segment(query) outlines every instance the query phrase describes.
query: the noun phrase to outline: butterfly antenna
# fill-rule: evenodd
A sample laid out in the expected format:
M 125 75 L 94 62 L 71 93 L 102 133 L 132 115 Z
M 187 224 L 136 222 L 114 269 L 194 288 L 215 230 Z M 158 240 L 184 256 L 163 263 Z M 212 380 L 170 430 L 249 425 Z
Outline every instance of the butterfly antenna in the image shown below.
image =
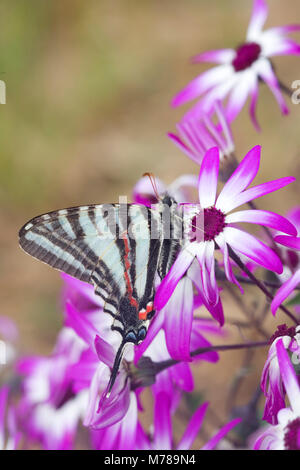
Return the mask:
M 159 194 L 155 178 L 153 174 L 148 172 L 147 172 L 142 175 L 145 177 L 147 176 L 150 180 L 154 193 L 158 201 L 161 199 L 161 198 Z
M 111 373 L 111 375 L 104 396 L 106 399 L 109 398 L 119 370 L 121 361 L 122 360 L 124 348 L 126 344 L 126 341 L 122 341 L 122 342 L 116 354 L 116 355 Z

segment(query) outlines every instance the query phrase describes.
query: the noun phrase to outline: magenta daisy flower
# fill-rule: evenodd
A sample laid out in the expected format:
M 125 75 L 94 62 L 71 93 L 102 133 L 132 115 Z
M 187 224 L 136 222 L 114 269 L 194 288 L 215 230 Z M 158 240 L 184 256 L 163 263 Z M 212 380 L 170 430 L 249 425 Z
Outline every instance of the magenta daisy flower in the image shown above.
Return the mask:
M 69 276 L 63 275 L 65 283 L 63 297 L 66 324 L 74 330 L 85 346 L 78 361 L 69 367 L 68 376 L 72 381 L 72 388 L 75 393 L 85 391 L 87 395 L 87 402 L 84 414 L 83 424 L 94 429 L 103 429 L 102 435 L 104 440 L 103 446 L 107 446 L 105 435 L 112 435 L 126 428 L 126 419 L 133 414 L 133 404 L 137 402 L 135 391 L 131 391 L 131 381 L 129 375 L 128 363 L 133 361 L 133 344 L 128 344 L 119 368 L 111 394 L 107 394 L 112 369 L 120 342 L 119 333 L 111 329 L 111 317 L 103 313 L 103 302 L 95 293 L 93 287 Z
M 278 253 L 283 263 L 283 273 L 280 275 L 278 277 L 282 284 L 288 280 L 300 267 L 300 253 L 296 250 L 282 244 L 278 244 L 277 247 Z M 297 229 L 298 237 L 300 236 L 300 207 L 297 206 L 289 211 L 286 215 L 286 217 L 295 227 Z
M 172 102 L 173 106 L 177 106 L 201 96 L 203 97 L 186 116 L 188 117 L 200 115 L 203 111 L 210 112 L 215 99 L 223 99 L 229 95 L 226 111 L 228 118 L 232 121 L 239 113 L 250 95 L 250 114 L 253 122 L 257 129 L 259 128 L 255 114 L 260 80 L 264 81 L 268 86 L 276 99 L 283 114 L 289 113 L 283 97 L 278 80 L 275 73 L 270 59 L 274 56 L 281 55 L 300 55 L 300 45 L 287 36 L 287 33 L 299 30 L 300 25 L 289 25 L 271 28 L 263 31 L 263 27 L 268 15 L 268 8 L 265 0 L 254 0 L 253 9 L 246 36 L 246 41 L 235 49 L 220 49 L 202 53 L 194 58 L 194 62 L 216 62 L 217 66 L 203 73 L 191 82 L 179 93 L 175 97 Z
M 276 344 L 276 352 L 278 360 L 279 368 L 283 383 L 289 401 L 290 407 L 283 408 L 279 410 L 277 417 L 278 424 L 273 426 L 269 426 L 262 431 L 256 434 L 256 440 L 254 444 L 254 450 L 300 450 L 300 390 L 298 380 L 291 362 L 288 355 L 282 339 L 279 339 Z
M 149 347 L 148 355 L 152 356 L 151 350 L 155 355 L 155 360 L 165 360 L 170 357 L 176 360 L 183 361 L 191 361 L 190 352 L 198 348 L 210 346 L 210 343 L 204 338 L 203 334 L 212 334 L 216 336 L 222 336 L 224 333 L 217 324 L 209 320 L 198 319 L 194 318 L 194 310 L 199 307 L 203 306 L 207 307 L 213 317 L 221 323 L 224 318 L 222 306 L 220 301 L 215 307 L 207 306 L 202 302 L 202 296 L 196 296 L 193 299 L 193 282 L 185 275 L 179 282 L 168 304 L 160 311 L 156 315 L 152 321 L 145 339 L 136 349 L 136 358 L 140 358 Z M 155 351 L 156 337 L 162 328 L 165 335 L 165 342 L 168 354 L 163 359 L 161 355 L 164 349 L 160 346 L 157 347 L 160 353 L 160 359 L 156 355 Z M 201 359 L 216 362 L 218 355 L 208 353 L 200 356 Z
M 114 424 L 98 429 L 91 429 L 91 439 L 93 448 L 97 450 L 131 450 L 136 449 L 136 445 L 139 435 L 140 424 L 138 420 L 138 412 L 137 399 L 135 393 L 131 392 L 129 403 L 123 418 Z
M 184 277 L 178 285 L 174 294 L 172 301 L 164 311 L 157 312 L 155 318 L 155 324 L 160 326 L 164 325 L 169 353 L 174 359 L 183 360 L 189 358 L 191 332 L 194 308 L 204 305 L 214 318 L 222 325 L 224 322 L 224 317 L 222 304 L 220 299 L 215 305 L 209 304 L 206 299 L 201 281 L 199 284 L 200 272 L 199 265 L 193 263 L 190 268 L 187 276 Z M 167 187 L 160 179 L 155 180 L 156 187 L 158 194 L 154 194 L 154 189 L 148 177 L 141 178 L 134 187 L 133 195 L 136 202 L 149 206 L 153 202 L 157 202 L 157 197 L 167 193 L 171 196 L 179 203 L 183 203 L 194 199 L 191 194 L 191 190 L 197 189 L 198 179 L 196 175 L 183 175 L 177 179 Z M 143 341 L 143 345 L 148 344 L 155 338 L 152 332 L 157 331 L 153 326 L 147 334 L 146 340 Z M 194 296 L 195 288 L 199 292 Z
M 216 282 L 214 253 L 217 245 L 223 254 L 225 273 L 229 281 L 239 285 L 233 273 L 232 266 L 229 255 L 229 247 L 238 254 L 242 254 L 266 269 L 279 273 L 283 272 L 282 264 L 278 256 L 265 244 L 252 235 L 236 227 L 236 223 L 246 222 L 260 224 L 294 236 L 296 232 L 295 227 L 285 218 L 275 213 L 262 210 L 247 210 L 230 213 L 234 209 L 248 202 L 285 186 L 296 179 L 292 177 L 286 177 L 248 188 L 258 172 L 260 160 L 260 147 L 258 146 L 250 150 L 224 186 L 217 198 L 217 187 L 219 167 L 219 152 L 217 148 L 210 149 L 206 154 L 201 165 L 198 182 L 199 206 L 191 205 L 188 209 L 186 218 L 188 227 L 196 227 L 196 239 L 190 236 L 186 237 L 185 244 L 167 275 L 163 280 L 157 290 L 155 301 L 156 308 L 160 309 L 165 306 L 181 278 L 196 258 L 200 264 L 203 289 L 206 298 L 209 303 L 216 305 L 219 299 L 219 290 Z
M 74 332 L 71 328 L 63 328 L 60 332 L 53 352 L 49 357 L 43 356 L 38 356 L 24 357 L 19 360 L 17 365 L 17 369 L 20 374 L 24 375 L 23 386 L 24 397 L 30 404 L 35 405 L 42 402 L 61 403 L 67 394 L 71 384 L 71 378 L 69 377 L 68 370 L 73 363 L 76 363 L 85 347 L 84 343 Z
M 300 326 L 288 328 L 285 324 L 279 325 L 276 331 L 269 341 L 271 345 L 268 353 L 268 357 L 263 369 L 261 380 L 261 387 L 266 398 L 263 419 L 272 424 L 278 424 L 277 416 L 280 409 L 285 407 L 285 392 L 277 356 L 276 344 L 280 339 L 286 349 L 292 354 L 298 355 L 297 354 L 300 350 Z
M 103 312 L 103 303 L 100 297 L 96 295 L 92 286 L 63 274 L 65 284 L 63 294 L 65 318 L 66 324 L 74 330 L 80 340 L 84 342 L 85 346 L 78 361 L 70 366 L 68 375 L 72 380 L 73 389 L 76 393 L 85 389 L 88 393 L 87 405 L 84 415 L 84 425 L 91 427 L 98 428 L 110 426 L 123 419 L 127 412 L 131 400 L 130 383 L 128 379 L 128 372 L 125 363 L 121 362 L 120 369 L 110 396 L 106 399 L 107 386 L 120 340 L 119 333 L 111 330 L 111 318 Z M 123 357 L 129 361 L 133 359 L 133 345 L 128 344 Z
M 21 433 L 17 430 L 16 423 L 16 415 L 14 407 L 7 407 L 8 403 L 9 389 L 7 386 L 3 386 L 0 390 L 0 450 L 16 450 L 19 444 L 21 437 Z
M 152 386 L 152 390 L 155 396 L 162 391 L 170 395 L 172 399 L 176 403 L 181 394 L 181 391 L 189 392 L 193 390 L 194 386 L 194 382 L 192 372 L 189 363 L 192 359 L 188 353 L 188 357 L 174 365 L 163 370 L 158 373 L 155 378 L 155 382 Z M 153 361 L 157 363 L 166 361 L 171 359 L 166 340 L 166 335 L 160 324 L 160 317 L 158 317 L 150 327 L 151 331 L 152 341 L 145 339 L 146 343 L 143 343 L 136 348 L 135 359 L 136 363 L 144 353 L 147 358 L 148 356 Z M 202 335 L 206 333 L 211 333 L 217 335 L 223 335 L 219 328 L 211 322 L 197 319 L 193 323 L 193 327 L 189 344 L 192 350 L 199 348 L 211 347 L 211 343 Z M 206 361 L 212 363 L 216 363 L 219 359 L 218 353 L 214 351 L 210 351 L 192 358 L 196 361 Z M 178 344 L 179 333 L 175 331 L 173 341 Z M 177 356 L 183 353 L 178 351 Z
M 68 370 L 68 376 L 72 381 L 73 392 L 88 391 L 88 398 L 85 413 L 84 424 L 95 429 L 103 429 L 103 439 L 111 433 L 119 432 L 125 424 L 130 409 L 137 400 L 136 395 L 142 388 L 132 390 L 132 379 L 129 369 L 129 363 L 132 362 L 133 345 L 129 345 L 125 353 L 125 360 L 121 362 L 119 371 L 110 395 L 106 397 L 107 386 L 110 376 L 119 342 L 118 334 L 110 329 L 110 317 L 103 314 L 102 307 L 97 304 L 97 297 L 88 285 L 64 275 L 66 286 L 64 290 L 66 324 L 74 330 L 78 336 L 85 344 L 80 358 L 75 364 L 71 364 Z M 194 320 L 192 326 L 193 310 L 200 304 L 198 298 L 194 304 L 193 296 L 192 281 L 186 278 L 181 281 L 174 298 L 175 302 L 162 311 L 158 312 L 151 324 L 146 338 L 141 345 L 135 348 L 135 362 L 139 360 L 144 352 L 154 361 L 163 361 L 171 358 L 167 346 L 176 359 L 191 361 L 190 350 L 211 345 L 204 337 L 203 332 L 217 335 L 223 334 L 218 327 L 210 321 Z M 153 386 L 153 391 L 166 390 L 174 397 L 179 395 L 181 390 L 190 391 L 193 387 L 193 378 L 189 365 L 184 361 L 159 373 L 156 377 L 156 382 Z M 218 358 L 218 353 L 211 351 L 194 359 L 216 362 Z
M 160 392 L 155 398 L 154 413 L 154 429 L 147 436 L 143 430 L 140 431 L 139 441 L 137 443 L 139 449 L 148 450 L 189 450 L 191 447 L 201 428 L 209 402 L 203 404 L 196 410 L 187 426 L 179 442 L 175 447 L 172 427 L 171 416 L 174 411 L 170 395 L 164 392 Z M 217 445 L 235 426 L 241 422 L 241 418 L 236 418 L 228 423 L 217 432 L 200 450 L 213 450 Z
M 203 113 L 198 119 L 184 120 L 177 124 L 177 134 L 172 133 L 168 133 L 169 138 L 173 141 L 176 146 L 192 160 L 196 163 L 200 165 L 206 152 L 211 148 L 217 146 L 220 151 L 220 162 L 222 163 L 224 159 L 228 159 L 235 149 L 231 128 L 226 116 L 222 105 L 220 101 L 216 101 L 213 106 L 214 115 L 210 115 Z M 214 122 L 214 116 L 217 120 L 217 123 Z
M 125 361 L 121 362 L 119 371 L 116 380 L 109 397 L 106 397 L 108 385 L 119 341 L 118 335 L 110 329 L 110 319 L 105 315 L 95 315 L 95 312 L 85 312 L 78 311 L 71 303 L 67 303 L 65 311 L 67 324 L 73 328 L 79 337 L 85 342 L 86 346 L 77 362 L 71 365 L 68 372 L 68 377 L 72 379 L 73 389 L 77 393 L 82 390 L 88 390 L 88 395 L 87 404 L 84 415 L 84 425 L 89 427 L 100 428 L 112 425 L 120 420 L 126 415 L 130 401 L 130 382 L 128 379 L 128 371 L 125 364 Z M 125 354 L 127 360 L 133 359 L 133 345 L 128 345 L 129 347 Z M 108 340 L 106 341 L 98 335 L 99 331 Z
M 300 283 L 300 268 L 298 268 L 292 275 L 277 291 L 271 304 L 271 310 L 274 316 L 277 310 L 282 303 L 292 294 L 294 290 Z M 300 249 L 300 237 L 288 236 L 283 235 L 279 235 L 275 237 L 275 241 L 287 247 L 291 256 L 294 250 L 299 251 Z M 294 253 L 293 259 L 296 261 L 298 267 L 298 256 Z
M 79 421 L 82 419 L 87 406 L 87 391 L 75 394 L 72 387 L 72 378 L 69 374 L 72 364 L 76 363 L 85 347 L 84 343 L 74 332 L 71 328 L 63 328 L 60 332 L 56 346 L 52 355 L 48 357 L 39 356 L 20 359 L 17 366 L 18 372 L 24 375 L 23 384 L 23 395 L 18 407 L 18 417 L 29 438 L 40 443 L 45 450 L 59 449 L 66 450 L 73 448 L 74 441 Z
M 87 394 L 82 392 L 71 397 L 64 403 L 59 406 L 49 402 L 40 403 L 33 408 L 20 406 L 18 410 L 18 415 L 24 414 L 24 427 L 26 430 L 26 437 L 30 440 L 36 441 L 46 450 L 70 450 L 74 448 L 74 443 L 78 428 L 79 423 L 82 419 L 87 405 Z

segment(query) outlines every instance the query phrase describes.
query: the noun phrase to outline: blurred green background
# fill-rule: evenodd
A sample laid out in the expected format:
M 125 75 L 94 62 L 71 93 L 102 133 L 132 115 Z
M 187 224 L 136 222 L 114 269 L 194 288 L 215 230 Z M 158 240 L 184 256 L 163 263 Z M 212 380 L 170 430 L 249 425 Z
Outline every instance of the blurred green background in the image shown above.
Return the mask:
M 0 198 L 1 236 L 0 240 L 1 314 L 11 316 L 20 328 L 20 348 L 25 353 L 50 353 L 62 321 L 59 302 L 61 281 L 57 272 L 25 255 L 18 247 L 17 235 L 19 227 L 34 215 L 59 208 L 90 203 L 115 202 L 121 194 L 131 195 L 132 187 L 145 171 L 150 171 L 168 183 L 183 173 L 197 172 L 197 168 L 167 139 L 166 132 L 172 130 L 186 108 L 171 109 L 169 105 L 172 96 L 209 65 L 191 65 L 188 58 L 207 49 L 238 46 L 244 39 L 253 1 L 223 0 L 87 0 L 2 0 L 0 7 L 0 78 L 6 82 L 8 103 L 0 106 Z M 263 158 L 257 183 L 288 175 L 300 176 L 299 139 L 300 107 L 289 103 L 291 114 L 283 118 L 270 91 L 261 85 L 257 114 L 263 130 L 259 135 L 253 130 L 246 108 L 232 125 L 239 159 L 254 145 L 262 144 Z M 269 0 L 270 11 L 267 26 L 300 22 L 300 0 Z M 300 179 L 296 183 L 276 194 L 267 196 L 259 202 L 259 207 L 284 213 L 299 202 Z M 279 57 L 274 60 L 280 77 L 288 86 L 300 77 L 300 62 L 298 57 Z M 221 387 L 241 361 L 237 354 L 231 357 L 229 364 L 216 365 L 212 389 Z M 199 380 L 208 383 L 212 373 L 208 369 Z M 225 303 L 225 307 L 232 313 L 236 307 Z M 263 356 L 257 370 L 256 381 L 260 375 Z

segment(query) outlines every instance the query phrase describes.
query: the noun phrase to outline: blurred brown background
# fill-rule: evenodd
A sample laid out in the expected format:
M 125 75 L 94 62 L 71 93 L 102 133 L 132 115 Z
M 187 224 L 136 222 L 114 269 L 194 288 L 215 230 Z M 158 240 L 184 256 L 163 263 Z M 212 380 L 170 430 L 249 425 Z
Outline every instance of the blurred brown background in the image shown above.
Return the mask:
M 1 28 L 0 78 L 6 82 L 8 103 L 0 106 L 0 199 L 1 235 L 0 240 L 1 314 L 11 316 L 17 323 L 20 330 L 20 350 L 27 353 L 50 353 L 62 321 L 59 303 L 61 281 L 57 272 L 25 255 L 18 247 L 17 235 L 19 227 L 33 216 L 58 208 L 89 203 L 115 202 L 122 193 L 131 196 L 132 186 L 144 172 L 150 171 L 168 183 L 183 173 L 197 172 L 197 168 L 167 139 L 166 132 L 172 130 L 184 112 L 183 108 L 171 109 L 169 105 L 172 96 L 190 80 L 211 65 L 190 65 L 189 57 L 209 49 L 238 46 L 244 39 L 253 1 L 223 0 L 143 0 L 71 0 L 20 0 L 16 1 L 2 0 L 0 7 Z M 291 114 L 283 119 L 271 92 L 261 85 L 257 116 L 264 132 L 256 134 L 245 109 L 232 125 L 239 159 L 255 144 L 263 145 L 263 159 L 256 183 L 288 175 L 299 175 L 299 136 L 300 106 L 289 104 Z M 223 402 L 234 372 L 238 370 L 243 360 L 242 353 L 224 353 L 218 365 L 198 368 L 198 387 L 212 402 L 212 408 L 224 409 Z M 300 22 L 300 4 L 298 0 L 269 0 L 270 11 L 267 26 Z M 284 190 L 259 200 L 259 207 L 284 213 L 299 202 L 299 181 Z M 300 77 L 299 57 L 279 57 L 274 60 L 280 77 L 288 86 Z M 249 380 L 254 384 L 246 387 L 240 398 L 241 403 L 250 396 L 258 382 L 266 350 L 260 350 Z M 241 314 L 226 292 L 224 298 L 225 315 L 235 317 Z M 225 341 L 247 339 L 263 339 L 229 326 L 232 336 Z M 270 332 L 279 321 L 269 318 Z

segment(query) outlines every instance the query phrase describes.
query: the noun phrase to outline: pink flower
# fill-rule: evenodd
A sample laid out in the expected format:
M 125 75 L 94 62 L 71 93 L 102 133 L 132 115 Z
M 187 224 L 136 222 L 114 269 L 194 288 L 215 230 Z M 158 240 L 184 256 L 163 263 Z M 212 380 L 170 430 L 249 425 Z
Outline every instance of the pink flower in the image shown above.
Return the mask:
M 277 355 L 276 344 L 280 340 L 286 349 L 296 356 L 296 354 L 300 352 L 300 326 L 288 328 L 284 323 L 283 325 L 279 325 L 277 330 L 270 340 L 270 347 L 267 360 L 264 366 L 261 379 L 261 386 L 266 399 L 263 417 L 263 419 L 272 424 L 277 424 L 277 417 L 279 410 L 285 407 L 285 390 L 282 381 Z
M 85 341 L 86 346 L 77 362 L 71 365 L 69 369 L 69 376 L 72 380 L 73 386 L 73 390 L 77 393 L 81 390 L 88 390 L 88 397 L 87 404 L 84 415 L 84 425 L 96 428 L 109 426 L 119 421 L 126 415 L 130 400 L 130 384 L 125 363 L 121 362 L 114 386 L 108 398 L 107 396 L 107 387 L 110 377 L 116 354 L 117 345 L 119 342 L 118 334 L 110 329 L 110 317 L 100 312 L 96 316 L 93 312 L 85 313 L 77 310 L 71 303 L 66 303 L 66 321 L 69 326 L 73 328 L 81 339 Z M 133 356 L 133 352 L 132 345 L 128 345 L 128 349 L 125 353 L 125 359 L 130 360 Z M 98 333 L 104 336 L 107 341 L 100 337 Z
M 153 339 L 159 328 L 163 327 L 165 331 L 168 350 L 172 358 L 180 360 L 190 360 L 190 342 L 193 318 L 195 308 L 204 305 L 211 314 L 220 324 L 224 324 L 224 314 L 220 298 L 216 305 L 209 304 L 206 300 L 202 284 L 199 280 L 200 278 L 199 264 L 193 263 L 189 270 L 189 276 L 184 276 L 178 284 L 174 292 L 172 299 L 166 307 L 161 311 L 156 312 L 156 314 L 146 338 L 138 349 L 145 351 L 146 347 Z M 167 187 L 158 179 L 155 180 L 157 188 L 158 194 L 161 195 L 167 192 L 171 196 L 179 203 L 189 200 L 189 188 L 194 189 L 197 185 L 197 177 L 193 175 L 183 175 Z M 144 177 L 138 181 L 134 188 L 134 197 L 135 201 L 147 205 L 156 200 L 157 195 L 154 194 L 153 187 L 148 177 Z M 198 292 L 197 296 L 193 296 L 195 288 Z
M 137 395 L 141 389 L 132 389 L 132 380 L 127 363 L 132 361 L 133 345 L 128 345 L 125 355 L 125 360 L 121 361 L 119 370 L 111 393 L 107 397 L 107 387 L 114 362 L 119 342 L 119 334 L 110 329 L 111 318 L 104 314 L 93 297 L 97 297 L 94 292 L 87 302 L 87 295 L 85 291 L 89 286 L 67 277 L 67 290 L 65 310 L 66 324 L 73 329 L 86 345 L 78 361 L 70 365 L 67 376 L 72 380 L 72 388 L 75 393 L 82 391 L 88 391 L 88 401 L 84 419 L 84 424 L 95 429 L 106 429 L 105 434 L 113 433 L 125 424 L 130 409 L 137 400 Z M 162 311 L 157 313 L 151 324 L 145 340 L 140 346 L 136 347 L 135 362 L 145 353 L 154 361 L 166 360 L 170 358 L 163 329 L 166 331 L 169 351 L 178 358 L 188 361 L 192 359 L 189 354 L 191 349 L 210 346 L 209 342 L 204 338 L 203 333 L 221 334 L 219 328 L 210 321 L 194 320 L 192 330 L 191 326 L 194 306 L 192 283 L 188 278 L 181 280 L 182 289 L 178 286 L 177 304 L 172 304 Z M 193 389 L 193 380 L 191 371 L 187 362 L 182 362 L 159 373 L 156 377 L 156 382 L 152 389 L 156 392 L 161 389 L 168 390 L 174 397 L 179 395 L 179 391 L 183 389 L 187 391 Z M 217 352 L 209 352 L 194 359 L 216 362 L 218 358 Z M 76 294 L 77 284 L 81 284 L 80 291 Z M 187 283 L 188 291 L 185 289 Z
M 161 371 L 155 376 L 155 382 L 152 386 L 152 390 L 155 396 L 162 391 L 170 395 L 173 404 L 177 404 L 182 391 L 189 392 L 193 390 L 194 386 L 192 371 L 189 365 L 190 360 L 205 361 L 215 363 L 218 361 L 219 357 L 218 353 L 214 351 L 207 352 L 191 358 L 188 350 L 188 355 L 182 360 L 176 364 Z M 150 357 L 153 362 L 163 362 L 172 359 L 169 350 L 170 346 L 166 340 L 166 329 L 163 324 L 165 320 L 163 315 L 155 319 L 149 329 L 150 337 L 148 340 L 148 334 L 145 340 L 140 346 L 136 347 L 135 358 L 136 364 L 143 355 Z M 192 351 L 198 348 L 203 348 L 210 347 L 211 343 L 202 334 L 224 335 L 224 333 L 215 325 L 210 321 L 206 320 L 194 319 L 189 345 Z M 173 340 L 169 337 L 169 342 L 174 341 L 173 348 L 178 341 L 179 333 L 175 332 L 173 336 L 177 336 Z M 177 356 L 183 355 L 182 350 L 177 352 Z M 169 312 L 170 322 L 172 317 Z
M 253 448 L 256 450 L 300 450 L 300 390 L 298 381 L 293 367 L 286 350 L 283 339 L 279 339 L 276 343 L 276 351 L 281 378 L 289 401 L 290 407 L 282 408 L 278 411 L 277 420 L 278 424 L 272 426 L 268 426 L 262 431 L 256 432 L 256 439 Z
M 121 364 L 120 370 L 110 396 L 105 401 L 105 394 L 101 396 L 100 401 L 94 400 L 94 409 L 90 408 L 91 412 L 89 422 L 84 422 L 92 427 L 92 438 L 93 446 L 97 449 L 127 449 L 146 448 L 143 439 L 144 434 L 138 419 L 138 410 L 142 408 L 138 400 L 138 395 L 141 389 L 131 390 L 132 383 L 125 366 Z M 152 388 L 155 398 L 159 400 L 160 394 L 167 395 L 168 404 L 175 410 L 180 396 L 180 390 L 190 391 L 193 387 L 193 380 L 191 371 L 186 363 L 182 362 L 159 373 L 156 377 L 156 381 Z M 160 361 L 170 359 L 166 346 L 163 330 L 160 330 L 146 350 L 147 355 L 154 361 Z M 97 337 L 96 346 L 99 357 L 103 362 L 104 355 L 108 364 L 109 359 L 108 348 L 101 339 Z M 219 358 L 216 352 L 211 352 L 197 358 L 214 362 Z M 200 332 L 194 334 L 198 339 L 197 344 L 210 345 L 202 336 Z M 96 392 L 99 388 L 99 382 L 93 380 L 91 387 Z M 210 332 L 214 332 L 216 328 L 210 321 L 206 328 Z M 142 352 L 136 347 L 136 361 L 140 358 Z M 99 411 L 99 402 L 101 407 L 101 413 L 97 414 L 97 405 Z M 112 353 L 110 367 L 114 358 Z M 164 423 L 164 416 L 159 417 Z M 202 329 L 206 326 L 203 320 Z M 101 372 L 98 379 L 100 381 Z
M 220 101 L 216 101 L 212 107 L 218 121 L 216 125 L 212 118 L 214 117 L 204 113 L 196 119 L 192 119 L 190 120 L 184 119 L 179 123 L 177 125 L 177 134 L 172 133 L 168 133 L 169 138 L 174 142 L 176 146 L 180 148 L 191 160 L 200 165 L 206 152 L 212 147 L 217 146 L 220 151 L 220 160 L 221 162 L 229 157 L 234 151 L 234 143 L 230 125 L 227 119 Z
M 276 99 L 283 114 L 288 113 L 288 109 L 283 98 L 278 80 L 274 71 L 270 58 L 279 55 L 300 55 L 300 45 L 286 36 L 286 34 L 300 29 L 300 25 L 290 25 L 271 28 L 263 31 L 262 29 L 268 14 L 268 8 L 265 0 L 254 0 L 252 16 L 247 30 L 246 41 L 235 49 L 220 49 L 202 53 L 194 58 L 194 62 L 216 62 L 217 66 L 203 73 L 191 82 L 180 92 L 176 95 L 172 102 L 173 106 L 177 106 L 204 95 L 202 99 L 187 114 L 188 118 L 197 116 L 204 111 L 209 112 L 215 100 L 224 98 L 229 95 L 226 111 L 227 117 L 232 121 L 239 113 L 250 95 L 250 114 L 255 127 L 259 129 L 255 114 L 260 79 L 266 83 Z
M 201 293 L 193 298 L 193 284 L 190 278 L 184 276 L 178 283 L 170 300 L 166 306 L 156 314 L 150 325 L 147 336 L 141 345 L 136 348 L 135 360 L 138 360 L 145 352 L 156 360 L 165 360 L 171 357 L 176 360 L 183 361 L 191 361 L 190 352 L 200 347 L 207 347 L 211 345 L 203 336 L 202 333 L 218 335 L 224 335 L 224 331 L 211 321 L 194 318 L 194 309 L 204 306 L 208 309 L 214 318 L 219 319 L 224 318 L 221 301 L 214 307 L 204 303 Z M 219 358 L 215 353 L 208 353 L 200 356 L 201 359 L 214 362 Z M 156 337 L 162 329 L 163 330 L 165 339 L 164 346 L 160 345 L 156 347 L 157 342 Z M 198 268 L 193 273 L 199 274 Z M 166 347 L 166 355 L 162 354 Z M 156 351 L 160 351 L 158 357 Z M 198 287 L 196 281 L 194 286 Z
M 288 280 L 300 267 L 300 254 L 295 249 L 287 247 L 281 244 L 278 244 L 277 248 L 280 257 L 283 263 L 283 273 L 278 276 L 282 284 L 283 283 Z M 300 236 L 300 207 L 295 207 L 286 214 L 286 218 L 294 225 L 297 230 L 298 236 Z M 276 233 L 275 236 L 280 234 Z
M 294 181 L 294 177 L 287 177 L 248 188 L 258 172 L 260 160 L 260 147 L 256 146 L 248 152 L 224 186 L 217 198 L 217 187 L 219 167 L 219 152 L 217 148 L 213 148 L 208 151 L 203 159 L 199 174 L 198 189 L 200 207 L 195 205 L 188 205 L 185 217 L 189 227 L 196 228 L 195 235 L 186 237 L 185 244 L 167 275 L 162 281 L 156 292 L 155 303 L 156 309 L 161 309 L 167 304 L 179 281 L 191 265 L 196 257 L 201 268 L 201 279 L 203 287 L 203 292 L 207 302 L 217 306 L 219 299 L 219 290 L 216 282 L 214 252 L 217 244 L 223 255 L 225 274 L 229 281 L 239 285 L 233 273 L 229 253 L 229 247 L 235 252 L 240 253 L 266 269 L 280 273 L 282 272 L 282 264 L 278 256 L 265 244 L 253 236 L 235 227 L 235 224 L 243 222 L 260 224 L 291 235 L 296 235 L 296 229 L 287 219 L 275 213 L 262 210 L 247 210 L 230 213 L 233 209 L 252 200 L 281 188 Z
M 34 404 L 45 402 L 60 403 L 66 395 L 71 384 L 71 379 L 68 373 L 68 369 L 70 365 L 76 363 L 85 347 L 85 344 L 77 336 L 71 328 L 63 328 L 59 334 L 56 345 L 53 352 L 49 357 L 43 356 L 34 356 L 21 358 L 18 362 L 17 367 L 18 372 L 26 377 L 23 382 L 24 396 L 29 403 Z
M 300 283 L 300 263 L 298 254 L 294 251 L 300 251 L 300 212 L 298 208 L 289 215 L 289 218 L 294 221 L 295 225 L 298 229 L 298 237 L 292 236 L 279 235 L 275 237 L 275 241 L 283 246 L 287 247 L 286 251 L 285 256 L 287 263 L 287 268 L 289 268 L 285 270 L 285 277 L 287 276 L 287 272 L 291 275 L 283 284 L 278 290 L 271 304 L 271 310 L 274 316 L 277 310 L 282 303 L 292 294 L 294 290 Z
M 111 373 L 120 341 L 119 333 L 111 330 L 111 317 L 103 312 L 103 303 L 100 297 L 96 295 L 92 286 L 66 275 L 62 275 L 65 282 L 63 298 L 66 324 L 73 329 L 85 345 L 81 355 L 76 362 L 70 365 L 68 375 L 72 381 L 72 388 L 75 393 L 87 392 L 87 402 L 85 407 L 83 424 L 95 430 L 104 430 L 97 434 L 103 436 L 103 448 L 108 445 L 105 436 L 113 435 L 119 429 L 125 429 L 127 416 L 132 416 L 136 393 L 131 390 L 131 381 L 129 377 L 127 362 L 133 361 L 133 344 L 128 344 L 124 352 L 124 360 L 122 360 L 111 392 L 107 394 Z M 97 448 L 101 445 L 95 444 Z
M 37 440 L 45 450 L 70 450 L 74 448 L 74 442 L 77 432 L 79 423 L 82 419 L 87 405 L 87 395 L 84 393 L 78 393 L 77 395 L 73 395 L 60 405 L 56 405 L 52 403 L 48 402 L 37 404 L 32 408 L 19 408 L 18 414 L 24 413 L 24 426 L 27 430 L 27 435 L 30 439 Z
M 16 450 L 19 444 L 21 437 L 21 433 L 17 430 L 16 423 L 16 415 L 14 407 L 7 407 L 8 397 L 9 393 L 9 389 L 7 386 L 3 386 L 0 390 L 0 450 Z
M 19 373 L 24 375 L 23 386 L 23 395 L 18 407 L 18 415 L 29 437 L 40 442 L 44 449 L 72 449 L 78 423 L 82 418 L 87 405 L 87 396 L 86 392 L 75 394 L 72 388 L 72 378 L 69 373 L 71 366 L 77 361 L 85 347 L 84 341 L 80 340 L 71 328 L 63 328 L 59 334 L 56 346 L 51 356 L 47 357 L 40 356 L 23 358 L 19 360 L 17 367 Z
M 152 434 L 149 438 L 142 429 L 139 432 L 138 449 L 153 450 L 186 450 L 190 449 L 201 427 L 209 403 L 207 402 L 200 406 L 193 415 L 180 441 L 175 448 L 171 419 L 171 414 L 174 412 L 170 395 L 164 392 L 160 392 L 155 398 L 154 415 L 154 429 Z M 214 449 L 219 442 L 223 439 L 228 432 L 241 422 L 241 418 L 236 418 L 220 429 L 218 433 L 209 440 L 200 450 L 209 450 Z
M 130 384 L 125 363 L 121 362 L 114 386 L 109 397 L 106 399 L 107 388 L 120 339 L 119 333 L 111 330 L 111 317 L 103 312 L 103 303 L 100 297 L 95 294 L 92 286 L 63 274 L 65 284 L 63 297 L 65 304 L 65 323 L 72 328 L 84 343 L 85 347 L 77 361 L 69 367 L 69 376 L 72 380 L 73 390 L 77 393 L 82 390 L 87 391 L 88 397 L 87 404 L 84 415 L 84 425 L 95 428 L 107 427 L 123 419 L 128 410 L 130 399 Z M 128 344 L 124 356 L 129 361 L 133 359 L 133 345 Z
M 139 431 L 140 425 L 138 421 L 138 407 L 136 395 L 132 392 L 129 398 L 129 405 L 123 418 L 114 424 L 98 429 L 91 429 L 91 438 L 93 447 L 97 450 L 132 450 L 136 448 L 136 443 L 140 433 Z

